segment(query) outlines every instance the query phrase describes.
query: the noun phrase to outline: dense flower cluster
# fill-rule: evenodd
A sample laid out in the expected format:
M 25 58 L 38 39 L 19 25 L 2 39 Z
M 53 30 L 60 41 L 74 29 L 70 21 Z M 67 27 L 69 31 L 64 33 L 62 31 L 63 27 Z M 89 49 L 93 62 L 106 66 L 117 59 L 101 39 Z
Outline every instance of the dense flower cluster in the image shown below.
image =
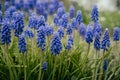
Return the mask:
M 92 41 L 93 43 L 93 34 L 92 25 L 90 23 L 87 27 L 85 38 L 86 41 L 89 45 Z
M 74 41 L 72 35 L 70 35 L 67 42 L 66 49 L 69 50 L 71 49 L 73 44 L 74 44 Z
M 70 18 L 73 18 L 75 14 L 75 10 L 74 6 L 70 6 L 69 15 L 70 13 Z
M 108 28 L 107 27 L 104 33 L 103 38 L 101 44 L 101 49 L 108 50 L 108 49 L 110 46 L 110 40 Z
M 35 37 L 34 36 L 34 35 L 32 31 L 33 30 L 25 30 L 25 36 L 31 38 Z
M 20 53 L 24 53 L 28 50 L 27 49 L 25 38 L 25 35 L 23 34 L 22 33 L 19 37 L 18 48 Z
M 96 50 L 100 50 L 100 45 L 101 47 L 100 40 L 100 34 L 96 33 L 94 43 L 94 47 Z
M 64 36 L 64 31 L 62 27 L 59 27 L 58 31 L 60 39 L 62 39 Z
M 79 34 L 81 35 L 84 40 L 86 32 L 86 27 L 84 23 L 81 23 L 79 29 Z
M 39 16 L 37 23 L 37 25 L 36 29 L 38 29 L 42 26 L 45 26 L 45 20 L 44 16 L 40 15 L 42 16 Z
M 42 65 L 42 70 L 47 70 L 47 62 L 45 60 Z
M 113 40 L 115 41 L 119 41 L 120 37 L 120 29 L 117 27 L 114 28 Z
M 9 44 L 11 41 L 11 32 L 10 25 L 9 21 L 3 21 L 3 25 L 1 31 L 1 41 L 3 45 L 5 44 Z
M 60 33 L 56 32 L 53 37 L 50 47 L 51 53 L 54 55 L 58 55 L 62 49 L 62 44 L 60 39 L 59 34 Z
M 78 24 L 80 24 L 83 20 L 81 11 L 78 10 L 76 16 L 77 25 Z
M 67 35 L 71 35 L 72 33 L 72 26 L 69 24 L 68 23 L 66 33 Z
M 46 27 L 42 26 L 38 29 L 37 34 L 37 39 L 36 40 L 37 46 L 41 48 L 43 52 L 44 50 L 45 52 L 46 40 L 46 35 L 45 28 Z

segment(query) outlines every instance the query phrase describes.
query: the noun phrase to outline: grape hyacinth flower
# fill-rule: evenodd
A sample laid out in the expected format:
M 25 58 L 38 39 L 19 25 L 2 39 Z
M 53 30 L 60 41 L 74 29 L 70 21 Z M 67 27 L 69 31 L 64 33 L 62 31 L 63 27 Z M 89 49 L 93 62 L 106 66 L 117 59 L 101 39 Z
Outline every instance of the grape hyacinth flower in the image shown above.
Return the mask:
M 34 0 L 28 0 L 28 4 L 30 9 L 34 9 L 34 4 L 35 6 Z
M 62 19 L 62 27 L 66 28 L 68 23 L 68 18 L 69 14 L 68 13 L 64 13 L 66 14 L 63 14 Z
M 78 9 L 76 16 L 76 20 L 78 25 L 80 25 L 80 24 L 83 20 L 81 11 L 79 10 Z
M 93 34 L 92 25 L 90 23 L 87 27 L 85 38 L 86 41 L 89 45 L 92 41 L 93 43 Z
M 53 21 L 56 26 L 57 26 L 59 22 L 59 18 L 57 14 L 54 14 L 54 21 Z
M 42 65 L 42 70 L 45 70 L 43 71 L 47 70 L 47 62 L 45 60 Z
M 61 17 L 58 21 L 58 26 L 59 26 L 63 27 L 62 26 L 63 19 Z
M 78 31 L 79 31 L 80 36 L 82 36 L 83 40 L 85 38 L 86 30 L 86 25 L 83 23 L 81 23 Z
M 71 35 L 70 35 L 67 42 L 66 49 L 66 50 L 70 50 L 71 49 L 73 44 L 74 44 L 73 36 Z
M 36 14 L 31 13 L 33 14 L 30 16 L 29 15 L 28 27 L 36 29 L 37 23 L 37 19 Z
M 56 55 L 58 55 L 62 49 L 62 44 L 60 39 L 59 34 L 57 31 L 54 35 L 50 46 L 51 54 Z
M 44 12 L 45 8 L 42 1 L 38 1 L 36 5 L 36 13 L 40 15 L 43 15 L 43 10 Z
M 73 29 L 77 29 L 77 22 L 75 18 L 74 17 L 71 21 L 71 25 Z
M 53 27 L 49 26 L 51 27 L 47 26 L 46 29 L 46 36 L 48 36 L 52 35 L 54 30 L 53 31 Z
M 16 10 L 15 6 L 12 6 L 8 8 L 8 9 L 10 16 L 11 18 L 13 14 Z
M 5 1 L 4 5 L 5 11 L 10 7 L 8 6 L 10 6 L 8 1 Z
M 14 12 L 12 18 L 13 22 L 12 20 L 13 24 L 14 34 L 16 37 L 19 37 L 20 34 L 22 34 L 24 26 L 24 14 L 23 13 L 18 11 L 19 12 Z
M 94 48 L 99 51 L 100 49 L 100 45 L 101 47 L 100 42 L 100 34 L 96 33 L 94 43 Z
M 98 20 L 99 14 L 98 10 L 97 5 L 94 5 L 92 9 L 91 16 L 92 21 L 97 22 L 99 19 Z
M 93 31 L 94 37 L 97 32 L 101 37 L 102 32 L 102 28 L 100 23 L 99 22 L 95 22 L 94 25 Z
M 0 27 L 2 24 L 2 11 L 0 11 Z
M 53 4 L 50 4 L 48 8 L 48 11 L 51 16 L 55 11 L 54 6 Z
M 57 13 L 57 14 L 60 19 L 65 12 L 64 8 L 62 7 L 60 8 L 58 8 Z
M 115 41 L 119 41 L 120 39 L 120 29 L 117 27 L 114 28 L 113 40 Z
M 44 26 L 45 26 L 45 20 L 44 16 L 40 15 L 37 22 L 37 26 L 36 29 L 39 29 L 39 27 Z
M 75 14 L 75 10 L 74 6 L 70 6 L 69 12 L 70 16 L 70 18 L 73 18 Z
M 29 38 L 33 38 L 34 36 L 33 32 L 31 31 L 33 30 L 25 30 L 25 36 Z
M 25 37 L 25 36 L 26 35 L 23 34 L 19 35 L 19 37 L 18 48 L 20 53 L 25 53 L 27 50 L 26 42 Z
M 10 21 L 11 15 L 10 17 L 10 13 L 7 9 L 5 12 L 4 18 L 5 22 L 6 20 Z
M 10 22 L 9 21 L 5 21 L 4 19 L 3 24 L 1 31 L 1 41 L 3 45 L 8 44 L 11 42 L 11 35 Z
M 36 42 L 37 42 L 37 46 L 41 48 L 42 51 L 45 51 L 46 41 L 46 33 L 45 28 L 46 27 L 42 26 L 38 29 L 37 33 L 37 37 Z
M 103 71 L 106 71 L 108 67 L 108 60 L 106 59 L 104 59 L 103 67 Z
M 69 23 L 67 26 L 67 30 L 66 33 L 67 35 L 71 35 L 72 33 L 72 27 Z
M 45 10 L 43 11 L 43 15 L 45 19 L 46 22 L 48 17 L 48 12 L 49 11 Z
M 48 9 L 49 1 L 48 0 L 44 0 L 44 5 L 46 11 Z
M 14 6 L 15 4 L 15 0 L 10 0 L 11 5 Z
M 105 51 L 106 49 L 107 51 L 110 46 L 110 38 L 108 29 L 107 27 L 104 33 L 103 38 L 101 44 L 101 49 L 105 50 L 103 51 Z
M 57 33 L 58 31 L 60 39 L 62 39 L 64 36 L 64 31 L 62 27 L 59 27 Z
M 61 8 L 62 7 L 63 9 L 64 5 L 62 1 L 59 1 L 59 5 L 58 8 Z
M 23 10 L 27 12 L 29 11 L 29 6 L 28 2 L 25 1 L 23 6 Z

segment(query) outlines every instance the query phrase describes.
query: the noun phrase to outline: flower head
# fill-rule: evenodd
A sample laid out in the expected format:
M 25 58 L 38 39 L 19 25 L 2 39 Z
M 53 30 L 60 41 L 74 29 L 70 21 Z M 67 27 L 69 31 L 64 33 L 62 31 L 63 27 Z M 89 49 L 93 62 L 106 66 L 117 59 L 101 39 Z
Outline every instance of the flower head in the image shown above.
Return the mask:
M 77 22 L 75 18 L 73 18 L 71 24 L 72 28 L 77 29 Z
M 51 16 L 55 11 L 54 6 L 53 4 L 52 4 L 50 4 L 48 8 L 49 8 L 48 11 Z
M 83 20 L 81 11 L 78 10 L 76 16 L 77 25 L 78 24 L 80 24 Z
M 3 24 L 1 31 L 1 41 L 3 45 L 5 44 L 9 44 L 11 41 L 11 32 L 10 25 L 9 21 L 5 21 L 4 19 Z
M 115 41 L 119 41 L 120 39 L 120 29 L 117 27 L 114 28 L 113 40 Z
M 104 59 L 103 67 L 103 71 L 106 71 L 108 67 L 108 60 L 106 59 Z
M 96 50 L 100 50 L 100 45 L 101 47 L 100 42 L 100 34 L 96 33 L 94 43 L 94 47 Z
M 60 39 L 59 34 L 57 31 L 54 35 L 50 46 L 51 54 L 58 55 L 62 49 L 62 44 Z
M 54 30 L 53 31 L 53 27 L 49 26 L 47 26 L 46 29 L 46 35 L 48 36 L 52 35 Z
M 60 39 L 62 39 L 64 36 L 64 31 L 62 27 L 59 27 L 58 31 L 57 31 L 59 34 Z
M 23 34 L 22 33 L 19 37 L 18 48 L 20 53 L 24 53 L 28 50 L 27 49 L 25 38 L 25 35 Z
M 92 9 L 91 16 L 92 21 L 97 22 L 99 19 L 98 20 L 99 14 L 98 10 L 97 5 L 94 5 Z
M 92 41 L 93 43 L 93 34 L 92 25 L 90 23 L 87 27 L 85 38 L 86 41 L 89 45 Z
M 46 33 L 45 28 L 46 27 L 42 26 L 38 29 L 37 34 L 37 40 L 36 38 L 37 46 L 39 47 L 43 50 L 41 51 L 45 51 L 46 41 Z
M 38 1 L 36 4 L 36 13 L 42 15 L 43 15 L 43 10 L 44 12 L 45 8 L 42 1 Z
M 36 14 L 31 14 L 33 15 L 29 16 L 28 27 L 36 29 L 37 23 L 37 19 Z
M 70 14 L 70 18 L 73 18 L 75 13 L 75 9 L 74 6 L 70 6 L 69 12 Z
M 67 13 L 66 13 L 62 15 L 62 27 L 66 28 L 67 27 L 69 14 Z
M 19 12 L 14 12 L 12 18 L 12 22 L 14 31 L 14 35 L 17 37 L 19 37 L 20 34 L 22 34 L 24 26 L 24 17 L 23 13 L 18 11 Z
M 57 14 L 54 14 L 54 21 L 53 21 L 56 26 L 57 26 L 59 22 L 59 18 Z
M 2 23 L 2 11 L 0 11 L 0 26 Z
M 69 50 L 71 49 L 73 44 L 74 44 L 73 36 L 71 35 L 70 35 L 67 42 L 66 49 Z
M 60 19 L 65 12 L 64 8 L 63 7 L 59 7 L 61 8 L 58 8 L 57 13 L 57 14 Z
M 79 29 L 79 33 L 82 37 L 84 39 L 85 38 L 86 30 L 86 25 L 83 23 L 81 23 Z
M 45 26 L 45 20 L 44 16 L 40 15 L 38 20 L 37 23 L 37 27 L 35 28 L 39 29 L 39 27 L 44 26 Z
M 67 35 L 71 35 L 72 33 L 72 27 L 69 23 L 67 26 L 67 30 L 66 33 Z
M 45 60 L 42 65 L 42 70 L 45 70 L 43 71 L 47 70 L 47 62 Z
M 8 9 L 9 7 L 10 6 L 8 1 L 5 1 L 4 6 L 6 11 Z
M 94 25 L 93 32 L 95 37 L 96 32 L 97 33 L 101 36 L 102 32 L 102 28 L 100 23 L 99 22 L 95 22 Z
M 31 38 L 35 37 L 34 36 L 34 35 L 32 31 L 33 30 L 25 30 L 25 36 Z
M 101 49 L 108 50 L 108 49 L 110 46 L 110 40 L 108 28 L 107 27 L 104 33 L 103 38 L 101 44 Z

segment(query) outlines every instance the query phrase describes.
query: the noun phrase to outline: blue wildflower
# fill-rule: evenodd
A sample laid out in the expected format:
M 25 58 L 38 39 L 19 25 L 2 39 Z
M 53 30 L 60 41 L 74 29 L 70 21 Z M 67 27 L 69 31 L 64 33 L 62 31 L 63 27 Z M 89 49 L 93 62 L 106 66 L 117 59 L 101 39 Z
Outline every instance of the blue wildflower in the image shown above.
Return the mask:
M 58 26 L 62 26 L 63 19 L 61 17 L 58 21 Z
M 94 47 L 96 50 L 100 50 L 100 45 L 101 47 L 100 42 L 100 34 L 96 33 L 94 43 Z
M 58 8 L 64 7 L 64 5 L 62 1 L 59 1 L 59 5 Z
M 92 25 L 90 23 L 87 27 L 85 38 L 86 41 L 89 45 L 92 41 L 93 43 L 93 34 Z
M 19 37 L 18 48 L 20 53 L 25 53 L 27 50 L 26 42 L 25 37 L 24 33 L 23 35 L 22 33 Z
M 40 26 L 45 26 L 45 20 L 44 16 L 40 15 L 37 22 L 37 27 L 35 28 L 39 29 Z
M 0 11 L 0 27 L 2 23 L 2 11 Z
M 46 33 L 45 28 L 46 27 L 42 26 L 38 29 L 37 34 L 37 40 L 36 38 L 37 46 L 39 47 L 43 50 L 41 51 L 45 51 L 46 41 Z
M 66 14 L 63 14 L 62 19 L 62 27 L 66 28 L 67 27 L 69 14 L 68 13 L 64 13 Z
M 99 19 L 98 20 L 99 14 L 98 10 L 97 5 L 94 5 L 92 9 L 91 16 L 92 21 L 97 22 Z
M 42 65 L 42 70 L 45 70 L 43 71 L 47 70 L 47 62 L 45 60 Z
M 43 15 L 45 19 L 45 21 L 47 21 L 48 15 L 48 11 L 46 10 L 44 10 Z
M 94 25 L 93 31 L 94 35 L 97 33 L 101 36 L 102 32 L 102 28 L 100 23 L 99 22 L 95 22 Z
M 48 36 L 52 35 L 54 30 L 53 31 L 53 27 L 49 26 L 51 27 L 47 26 L 46 29 L 46 36 Z
M 106 71 L 108 67 L 108 60 L 106 59 L 104 59 L 103 67 L 103 71 Z
M 8 1 L 5 1 L 4 5 L 5 11 L 10 7 L 8 6 L 10 6 Z
M 44 12 L 45 8 L 42 1 L 38 1 L 40 2 L 37 2 L 36 7 L 36 13 L 42 15 L 43 15 L 43 10 Z
M 29 8 L 29 3 L 28 2 L 24 2 L 23 9 L 24 11 L 28 12 Z
M 73 18 L 75 14 L 75 10 L 74 6 L 70 6 L 69 12 L 70 16 L 70 18 Z
M 57 31 L 59 34 L 60 39 L 62 39 L 64 36 L 64 31 L 62 27 L 59 27 L 58 31 Z
M 15 6 L 17 10 L 20 10 L 22 8 L 20 2 L 16 1 L 15 2 Z
M 63 7 L 59 7 L 61 8 L 58 8 L 57 13 L 57 14 L 60 19 L 65 12 L 64 8 Z
M 20 4 L 20 8 L 23 8 L 24 2 L 24 0 L 20 0 L 19 3 Z
M 28 0 L 28 4 L 30 9 L 34 9 L 34 4 L 35 6 L 34 0 Z
M 25 30 L 25 36 L 31 38 L 35 37 L 34 36 L 34 35 L 32 31 L 33 30 Z
M 10 16 L 11 18 L 13 14 L 16 10 L 16 7 L 12 6 L 8 8 L 9 14 L 10 12 Z
M 44 5 L 46 11 L 48 9 L 49 1 L 48 0 L 44 0 Z
M 67 42 L 66 49 L 69 50 L 71 49 L 73 44 L 74 44 L 73 36 L 71 35 L 70 35 Z
M 119 41 L 120 39 L 120 29 L 117 27 L 114 28 L 113 40 L 115 41 Z
M 3 24 L 1 31 L 1 41 L 3 45 L 5 44 L 9 44 L 11 41 L 11 32 L 10 25 L 9 21 L 5 21 L 4 19 Z
M 78 31 L 80 32 L 78 33 L 82 36 L 83 40 L 85 38 L 86 30 L 86 25 L 83 23 L 81 23 Z
M 24 17 L 23 13 L 22 13 L 18 11 L 19 12 L 14 12 L 12 18 L 13 21 L 11 22 L 13 23 L 14 35 L 17 37 L 19 37 L 20 34 L 22 34 L 24 26 Z
M 71 21 L 71 25 L 73 29 L 77 29 L 77 22 L 75 18 L 74 17 Z
M 15 0 L 12 0 L 10 1 L 12 6 L 16 5 L 15 4 Z
M 76 20 L 78 25 L 79 24 L 83 21 L 82 14 L 80 10 L 78 10 L 76 16 Z
M 10 17 L 10 12 L 7 10 L 5 11 L 4 20 L 6 20 L 10 21 L 11 15 Z
M 66 33 L 67 35 L 71 35 L 72 33 L 72 26 L 69 24 L 68 23 Z
M 108 28 L 107 27 L 104 33 L 103 38 L 101 44 L 101 49 L 108 50 L 108 49 L 110 46 L 110 40 Z
M 58 18 L 57 14 L 54 14 L 54 21 L 53 21 L 56 26 L 58 25 L 59 21 L 59 16 Z
M 36 29 L 37 23 L 37 18 L 35 14 L 33 16 L 33 14 L 29 16 L 28 27 Z
M 54 35 L 50 46 L 51 54 L 56 55 L 58 55 L 62 49 L 62 44 L 60 39 L 59 34 L 57 31 Z
M 53 4 L 50 4 L 48 8 L 48 11 L 51 16 L 55 11 L 54 6 Z

